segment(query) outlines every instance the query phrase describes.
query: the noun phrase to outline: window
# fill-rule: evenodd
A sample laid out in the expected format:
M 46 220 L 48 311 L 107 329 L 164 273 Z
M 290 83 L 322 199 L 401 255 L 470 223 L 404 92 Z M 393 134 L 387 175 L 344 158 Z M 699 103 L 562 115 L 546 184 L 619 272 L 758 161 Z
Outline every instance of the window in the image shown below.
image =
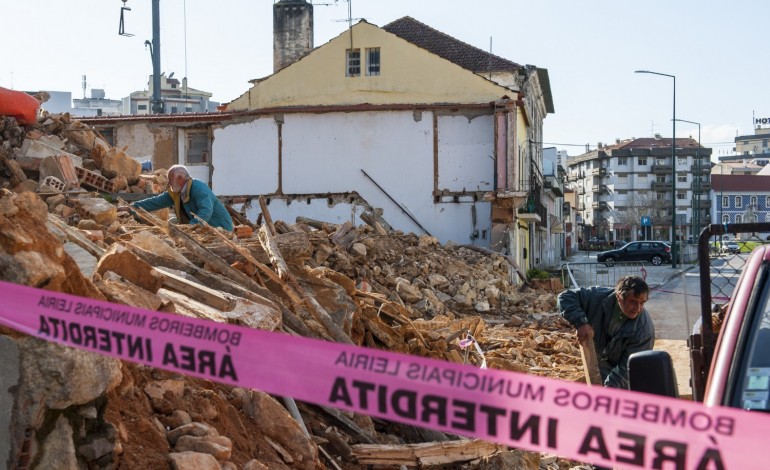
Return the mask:
M 757 208 L 757 196 L 750 196 L 750 206 Z
M 618 157 L 618 165 L 621 166 L 626 166 L 628 163 L 628 158 L 626 157 Z
M 188 132 L 187 137 L 187 146 L 186 163 L 191 164 L 209 163 L 209 144 L 210 144 L 207 131 Z
M 735 219 L 735 223 L 738 224 L 743 223 L 743 218 L 742 214 L 736 214 Z
M 727 196 L 723 196 L 722 199 L 721 207 L 723 208 L 727 208 L 729 205 L 729 197 Z
M 346 76 L 351 77 L 356 77 L 361 75 L 360 66 L 360 49 L 348 49 L 346 52 L 347 56 L 346 71 Z
M 768 139 L 763 139 L 762 147 L 765 148 L 769 147 L 768 146 Z
M 665 183 L 665 176 L 657 176 L 656 178 L 656 182 L 661 183 Z
M 137 108 L 139 109 L 137 110 L 147 110 L 147 105 L 145 104 L 138 104 Z
M 656 192 L 656 200 L 664 200 L 664 193 L 662 193 L 658 192 L 657 194 Z
M 766 196 L 765 202 L 765 206 L 766 208 L 770 208 L 770 196 Z
M 113 147 L 115 146 L 114 133 L 114 128 L 101 128 L 97 129 L 99 133 L 110 146 Z
M 722 219 L 722 224 L 728 224 L 729 222 L 729 215 L 727 214 L 723 214 Z
M 380 48 L 366 48 L 366 76 L 380 76 Z
M 685 175 L 683 176 L 677 176 L 677 181 L 681 183 L 686 183 L 687 181 L 687 176 Z
M 621 184 L 628 184 L 628 176 L 618 176 L 618 183 Z
M 687 157 L 677 157 L 677 165 L 682 166 L 686 165 L 687 163 Z
M 742 198 L 739 196 L 735 196 L 734 200 L 735 204 L 735 208 L 742 208 Z
M 176 113 L 178 112 L 178 108 L 176 106 L 172 106 L 171 109 L 171 113 Z
M 647 158 L 645 157 L 637 157 L 637 161 L 638 165 L 642 166 L 646 166 L 647 164 Z
M 686 198 L 686 193 L 679 192 L 678 194 L 677 192 L 677 199 L 680 200 L 685 200 Z

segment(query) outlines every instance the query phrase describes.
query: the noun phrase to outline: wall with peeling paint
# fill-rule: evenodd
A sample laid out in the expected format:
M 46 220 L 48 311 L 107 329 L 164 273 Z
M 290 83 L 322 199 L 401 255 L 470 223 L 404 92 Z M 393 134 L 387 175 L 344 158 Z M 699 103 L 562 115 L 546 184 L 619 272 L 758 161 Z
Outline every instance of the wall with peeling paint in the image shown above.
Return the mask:
M 374 25 L 362 21 L 329 42 L 315 49 L 303 58 L 257 83 L 241 96 L 228 104 L 228 110 L 260 109 L 270 107 L 357 104 L 363 103 L 376 104 L 451 103 L 467 103 L 492 102 L 506 95 L 513 96 L 514 92 L 472 72 L 412 44 Z M 377 76 L 366 76 L 363 65 L 364 50 L 373 47 L 381 48 L 381 74 Z M 362 76 L 346 77 L 346 50 L 356 48 L 361 49 L 362 65 Z

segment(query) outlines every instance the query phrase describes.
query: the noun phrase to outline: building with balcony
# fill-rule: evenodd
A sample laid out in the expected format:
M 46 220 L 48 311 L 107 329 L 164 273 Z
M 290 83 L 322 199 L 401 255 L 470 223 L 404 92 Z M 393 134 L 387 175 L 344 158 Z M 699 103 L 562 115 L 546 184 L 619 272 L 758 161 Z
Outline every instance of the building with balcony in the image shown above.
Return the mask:
M 584 224 L 589 228 L 590 236 L 603 236 L 608 240 L 635 240 L 641 237 L 641 216 L 652 216 L 653 231 L 646 236 L 670 241 L 673 224 L 676 235 L 686 238 L 711 221 L 709 194 L 710 188 L 711 149 L 699 146 L 697 141 L 687 138 L 676 138 L 676 161 L 672 161 L 672 139 L 657 135 L 653 138 L 636 138 L 621 140 L 609 145 L 599 144 L 596 149 L 567 160 L 567 184 L 576 191 L 578 208 Z

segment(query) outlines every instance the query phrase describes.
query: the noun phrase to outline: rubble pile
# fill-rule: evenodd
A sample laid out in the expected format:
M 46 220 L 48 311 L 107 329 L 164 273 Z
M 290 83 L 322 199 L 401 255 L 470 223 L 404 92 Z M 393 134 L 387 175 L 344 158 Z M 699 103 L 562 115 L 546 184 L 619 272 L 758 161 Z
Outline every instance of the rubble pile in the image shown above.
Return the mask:
M 572 329 L 556 314 L 554 291 L 511 284 L 507 258 L 462 246 L 442 245 L 433 237 L 384 231 L 380 225 L 327 224 L 310 220 L 272 222 L 264 204 L 265 223 L 257 227 L 242 219 L 233 234 L 209 227 L 168 224 L 156 214 L 140 213 L 141 223 L 116 211 L 114 204 L 98 194 L 120 192 L 156 192 L 165 188 L 163 171 L 145 176 L 126 153 L 111 147 L 83 124 L 63 116 L 43 116 L 33 128 L 20 131 L 11 117 L 0 120 L 0 280 L 177 314 L 470 364 L 583 382 L 583 372 Z M 299 402 L 300 423 L 285 400 L 257 391 L 231 387 L 38 341 L 1 327 L 0 346 L 16 350 L 23 364 L 13 414 L 17 435 L 10 451 L 18 468 L 247 469 L 395 468 L 378 460 L 387 450 L 413 456 L 412 467 L 426 463 L 410 445 L 421 443 L 444 457 L 441 468 L 474 469 L 521 468 L 566 469 L 587 467 L 546 454 L 527 452 Z M 97 259 L 94 275 L 86 277 L 62 246 L 74 242 Z M 461 346 L 461 340 L 475 340 L 483 353 Z

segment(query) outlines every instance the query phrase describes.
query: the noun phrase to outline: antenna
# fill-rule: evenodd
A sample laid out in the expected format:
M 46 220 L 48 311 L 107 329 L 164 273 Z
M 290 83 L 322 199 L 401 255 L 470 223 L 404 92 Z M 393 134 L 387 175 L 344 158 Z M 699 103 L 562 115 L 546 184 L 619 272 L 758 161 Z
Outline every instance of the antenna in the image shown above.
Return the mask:
M 83 99 L 86 99 L 86 94 L 87 82 L 86 75 L 82 75 L 82 85 L 83 95 Z
M 492 45 L 493 43 L 493 39 L 491 35 L 490 38 L 489 57 L 489 79 L 491 82 L 492 78 L 492 53 L 493 49 Z
M 119 25 L 119 35 L 124 36 L 131 37 L 135 35 L 126 32 L 125 29 L 124 13 L 127 11 L 131 11 L 131 8 L 126 6 L 127 0 L 122 0 L 123 4 L 123 7 L 121 7 Z

